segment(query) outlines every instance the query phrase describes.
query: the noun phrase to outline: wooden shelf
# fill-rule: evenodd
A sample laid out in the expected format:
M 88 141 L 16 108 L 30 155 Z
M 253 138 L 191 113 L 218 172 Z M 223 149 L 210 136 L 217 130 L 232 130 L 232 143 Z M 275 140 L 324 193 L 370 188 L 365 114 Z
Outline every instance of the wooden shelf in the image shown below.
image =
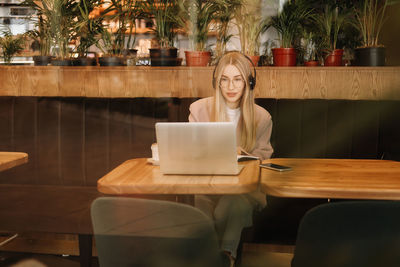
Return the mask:
M 33 96 L 56 97 L 94 97 L 117 98 L 154 97 L 175 97 L 179 98 L 192 97 L 205 97 L 213 95 L 212 80 L 213 67 L 104 67 L 63 67 L 49 66 L 45 67 L 33 66 L 0 66 L 0 96 Z M 360 100 L 400 100 L 400 67 L 257 67 L 257 85 L 255 91 L 255 98 L 292 99 L 337 99 Z

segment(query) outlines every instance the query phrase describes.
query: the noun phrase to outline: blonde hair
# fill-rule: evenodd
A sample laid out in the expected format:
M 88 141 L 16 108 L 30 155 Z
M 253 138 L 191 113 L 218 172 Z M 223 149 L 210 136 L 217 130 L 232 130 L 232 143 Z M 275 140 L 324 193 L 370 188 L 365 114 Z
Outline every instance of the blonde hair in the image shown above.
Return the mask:
M 250 90 L 249 78 L 252 73 L 252 65 L 248 58 L 239 52 L 229 52 L 221 57 L 215 70 L 213 80 L 215 88 L 214 99 L 214 103 L 212 113 L 212 121 L 229 121 L 226 112 L 226 102 L 220 88 L 220 79 L 227 65 L 234 65 L 239 71 L 245 83 L 245 87 L 239 104 L 241 112 L 239 123 L 241 123 L 241 136 L 240 145 L 245 151 L 250 151 L 254 148 L 256 141 L 256 125 L 254 107 L 254 96 L 253 90 Z

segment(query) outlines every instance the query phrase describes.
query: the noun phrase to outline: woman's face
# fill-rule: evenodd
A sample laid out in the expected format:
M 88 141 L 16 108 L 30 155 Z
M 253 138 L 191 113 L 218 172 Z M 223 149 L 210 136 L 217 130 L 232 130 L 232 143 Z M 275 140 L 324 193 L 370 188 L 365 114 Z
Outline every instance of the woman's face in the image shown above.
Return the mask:
M 245 86 L 245 82 L 238 68 L 233 65 L 227 65 L 223 71 L 221 76 L 220 83 L 220 88 L 222 93 L 229 108 L 234 109 L 239 107 L 240 101 L 244 91 Z

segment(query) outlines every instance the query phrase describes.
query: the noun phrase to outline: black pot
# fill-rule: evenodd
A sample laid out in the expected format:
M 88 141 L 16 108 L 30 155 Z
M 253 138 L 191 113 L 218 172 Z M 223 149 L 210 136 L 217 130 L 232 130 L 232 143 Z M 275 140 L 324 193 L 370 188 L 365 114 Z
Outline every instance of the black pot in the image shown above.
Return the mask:
M 33 56 L 34 65 L 37 66 L 46 66 L 50 64 L 52 60 L 52 57 L 50 56 Z
M 183 59 L 173 58 L 151 58 L 151 66 L 177 66 L 181 65 L 181 60 Z
M 149 49 L 150 53 L 150 58 L 161 58 L 159 57 L 168 58 L 177 58 L 177 53 L 178 49 L 176 48 L 162 48 L 158 49 L 152 48 L 153 49 Z
M 52 59 L 51 64 L 51 65 L 56 66 L 73 66 L 73 60 L 69 59 Z
M 151 66 L 176 66 L 178 65 L 177 54 L 178 49 L 176 48 L 168 48 L 156 49 L 152 48 L 154 49 L 149 49 L 150 53 L 151 62 Z
M 99 57 L 99 62 L 100 66 L 124 66 L 124 58 L 120 57 Z
M 97 66 L 97 62 L 96 58 L 87 58 L 84 57 L 80 58 L 75 58 L 73 62 L 74 66 Z
M 383 47 L 368 47 L 364 48 L 356 48 L 355 51 L 355 56 L 354 65 L 357 66 L 384 66 L 385 64 L 385 48 Z

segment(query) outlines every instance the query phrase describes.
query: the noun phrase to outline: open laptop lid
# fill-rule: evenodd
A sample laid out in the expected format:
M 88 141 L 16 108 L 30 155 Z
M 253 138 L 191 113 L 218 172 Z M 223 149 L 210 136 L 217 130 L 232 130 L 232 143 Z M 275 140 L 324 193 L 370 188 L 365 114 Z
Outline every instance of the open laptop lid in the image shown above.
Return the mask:
M 196 123 L 156 123 L 156 132 L 159 154 L 161 172 L 165 174 L 196 174 L 213 175 L 219 174 L 234 175 L 239 173 L 236 151 L 236 133 L 235 124 L 228 122 L 198 122 Z

